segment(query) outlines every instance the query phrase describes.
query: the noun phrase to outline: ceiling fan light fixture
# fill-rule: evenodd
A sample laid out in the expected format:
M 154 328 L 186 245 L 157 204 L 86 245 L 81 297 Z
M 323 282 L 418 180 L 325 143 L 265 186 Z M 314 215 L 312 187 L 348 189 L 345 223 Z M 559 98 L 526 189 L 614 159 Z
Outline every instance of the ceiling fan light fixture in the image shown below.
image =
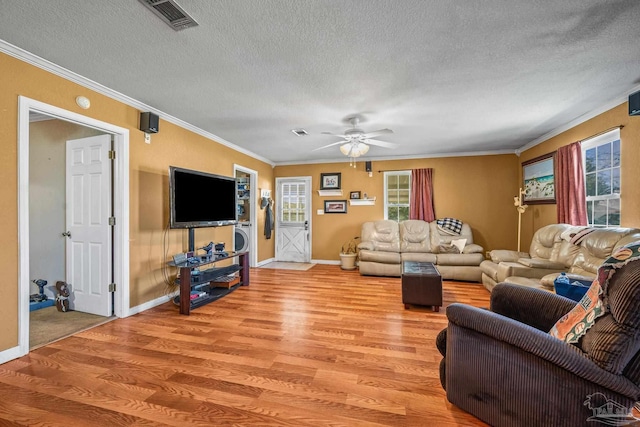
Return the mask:
M 367 153 L 370 147 L 368 145 L 361 142 L 349 142 L 340 146 L 340 151 L 346 156 L 353 158 L 359 157 Z
M 349 157 L 351 166 L 355 167 L 356 158 L 360 157 L 368 152 L 370 147 L 366 144 L 361 142 L 354 141 L 348 142 L 340 146 L 340 150 L 344 155 Z

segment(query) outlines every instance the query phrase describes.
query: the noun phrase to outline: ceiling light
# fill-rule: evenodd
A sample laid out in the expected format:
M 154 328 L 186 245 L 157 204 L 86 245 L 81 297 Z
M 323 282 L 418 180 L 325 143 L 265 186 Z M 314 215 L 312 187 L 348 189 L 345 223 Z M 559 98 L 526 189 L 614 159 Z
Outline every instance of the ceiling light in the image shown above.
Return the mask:
M 346 156 L 350 157 L 350 166 L 356 167 L 356 158 L 361 156 L 365 154 L 369 151 L 369 146 L 362 142 L 356 141 L 352 141 L 344 144 L 340 146 L 340 151 Z
M 306 130 L 302 129 L 292 129 L 291 131 L 298 136 L 303 136 L 308 135 L 308 132 Z

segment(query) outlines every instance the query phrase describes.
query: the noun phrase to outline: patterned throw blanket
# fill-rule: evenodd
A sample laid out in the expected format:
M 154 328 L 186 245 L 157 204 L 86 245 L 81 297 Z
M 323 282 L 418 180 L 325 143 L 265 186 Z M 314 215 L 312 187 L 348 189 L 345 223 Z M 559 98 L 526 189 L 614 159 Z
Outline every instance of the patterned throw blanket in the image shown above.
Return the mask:
M 443 218 L 436 221 L 438 229 L 443 232 L 452 235 L 460 235 L 463 223 L 460 220 L 452 218 Z
M 617 249 L 598 269 L 596 278 L 587 292 L 573 309 L 557 321 L 550 331 L 551 335 L 568 343 L 577 343 L 582 336 L 595 324 L 596 319 L 609 311 L 609 297 L 608 286 L 614 274 L 625 265 L 631 262 L 640 260 L 640 245 L 636 242 Z
M 576 226 L 570 228 L 566 230 L 561 234 L 561 238 L 575 245 L 579 245 L 586 236 L 597 229 L 588 227 L 580 226 Z

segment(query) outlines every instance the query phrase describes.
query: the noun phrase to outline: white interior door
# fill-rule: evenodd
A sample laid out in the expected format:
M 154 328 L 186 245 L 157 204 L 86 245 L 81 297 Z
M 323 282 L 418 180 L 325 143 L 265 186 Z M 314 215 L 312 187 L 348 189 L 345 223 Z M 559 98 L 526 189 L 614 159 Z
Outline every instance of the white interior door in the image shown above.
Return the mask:
M 311 182 L 310 176 L 300 178 L 278 178 L 276 182 L 278 199 L 276 205 L 277 210 L 275 227 L 276 241 L 276 260 L 294 262 L 310 262 L 311 258 L 310 248 L 311 244 L 310 240 L 311 218 L 310 212 L 311 204 L 311 196 L 310 192 Z
M 108 220 L 111 215 L 111 161 L 108 156 L 111 145 L 111 135 L 101 135 L 93 137 L 67 141 L 66 148 L 66 219 L 67 229 L 63 231 L 67 234 L 66 257 L 66 276 L 71 290 L 70 309 L 105 316 L 112 316 L 112 299 L 109 290 L 111 271 L 111 227 Z

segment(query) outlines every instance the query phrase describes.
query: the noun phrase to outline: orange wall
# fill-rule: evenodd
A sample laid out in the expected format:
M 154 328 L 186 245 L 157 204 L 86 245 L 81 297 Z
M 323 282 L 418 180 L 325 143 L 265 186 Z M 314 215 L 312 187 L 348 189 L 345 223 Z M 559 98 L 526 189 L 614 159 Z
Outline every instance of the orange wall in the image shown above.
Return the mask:
M 337 260 L 342 243 L 354 236 L 359 236 L 362 223 L 384 218 L 384 180 L 382 171 L 421 168 L 433 168 L 434 200 L 436 217 L 454 217 L 470 224 L 474 233 L 474 240 L 488 250 L 499 248 L 517 248 L 517 215 L 512 201 L 518 190 L 518 158 L 514 155 L 459 157 L 384 161 L 372 161 L 374 173 L 371 179 L 364 170 L 364 162 L 357 162 L 355 170 L 346 163 L 336 163 L 278 166 L 274 169 L 276 177 L 312 176 L 312 259 L 325 260 Z M 347 214 L 333 214 L 317 215 L 316 210 L 323 209 L 325 200 L 348 199 L 350 191 L 359 191 L 377 199 L 375 206 L 348 206 Z M 320 197 L 318 193 L 320 173 L 341 172 L 343 197 Z
M 615 126 L 624 125 L 620 131 L 621 141 L 621 227 L 640 227 L 640 177 L 637 167 L 640 163 L 640 117 L 632 117 L 628 115 L 628 102 L 624 103 L 558 135 L 522 153 L 520 159 L 520 163 L 544 154 L 552 152 L 561 147 L 577 141 L 585 140 L 594 135 Z M 528 249 L 534 232 L 543 226 L 557 222 L 557 211 L 555 203 L 547 205 L 531 205 L 522 217 L 522 248 Z M 522 179 L 522 171 L 520 166 L 519 170 L 520 182 Z
M 0 268 L 3 272 L 0 288 L 4 303 L 0 315 L 0 352 L 18 345 L 18 274 L 17 149 L 18 95 L 24 96 L 128 129 L 130 133 L 129 149 L 130 159 L 130 303 L 133 307 L 164 295 L 170 289 L 164 283 L 162 271 L 166 263 L 165 253 L 172 254 L 186 249 L 187 233 L 182 230 L 169 230 L 167 248 L 163 247 L 164 232 L 168 221 L 168 166 L 173 165 L 232 176 L 234 163 L 258 171 L 258 188 L 272 188 L 273 168 L 267 164 L 160 119 L 160 132 L 152 136 L 151 144 L 145 144 L 144 135 L 138 128 L 139 110 L 40 69 L 0 52 L 0 140 L 2 151 L 0 158 L 0 195 L 4 205 L 0 212 L 0 234 L 3 238 L 0 248 Z M 211 240 L 232 243 L 232 227 L 221 227 L 216 229 L 196 229 L 196 243 L 205 243 Z M 273 257 L 273 240 L 268 241 L 263 238 L 264 211 L 259 210 L 259 261 Z M 74 103 L 79 94 L 91 99 L 91 108 L 83 111 Z
M 386 161 L 373 161 L 374 174 L 370 179 L 364 169 L 364 162 L 358 162 L 355 170 L 346 163 L 335 163 L 273 167 L 161 119 L 159 133 L 152 136 L 151 145 L 144 144 L 144 134 L 137 129 L 139 113 L 136 109 L 4 54 L 0 53 L 0 142 L 3 154 L 0 158 L 0 195 L 4 202 L 0 214 L 0 230 L 3 240 L 0 250 L 0 268 L 3 273 L 0 289 L 4 302 L 0 315 L 0 351 L 17 346 L 18 323 L 17 146 L 18 96 L 22 95 L 130 130 L 130 299 L 132 307 L 162 296 L 169 290 L 162 279 L 166 255 L 182 251 L 187 245 L 186 231 L 173 230 L 168 232 L 168 248 L 163 246 L 165 229 L 168 219 L 168 165 L 174 165 L 232 176 L 234 163 L 258 171 L 258 189 L 274 189 L 274 177 L 311 176 L 313 189 L 312 212 L 312 258 L 320 260 L 337 260 L 342 242 L 359 235 L 362 222 L 383 218 L 383 175 L 377 170 L 404 170 L 414 168 L 433 168 L 436 217 L 455 217 L 471 224 L 476 242 L 487 249 L 516 248 L 517 220 L 513 199 L 521 185 L 521 163 L 574 141 L 584 139 L 607 128 L 622 124 L 622 222 L 624 226 L 640 226 L 640 181 L 634 165 L 640 164 L 640 118 L 628 116 L 625 103 L 523 153 L 520 158 L 514 155 L 478 156 Z M 343 199 L 348 199 L 349 191 L 360 191 L 378 199 L 375 206 L 349 206 L 347 214 L 316 215 L 316 211 L 323 208 L 324 198 L 318 195 L 320 173 L 342 172 Z M 544 225 L 555 222 L 555 205 L 537 205 L 530 208 L 523 217 L 523 247 L 527 247 L 534 231 Z M 274 239 L 264 239 L 264 210 L 258 209 L 258 261 L 274 258 Z M 213 241 L 232 242 L 232 230 L 229 226 L 216 229 L 198 229 L 196 233 L 197 244 Z M 77 95 L 87 96 L 91 101 L 90 110 L 82 110 L 74 104 Z

